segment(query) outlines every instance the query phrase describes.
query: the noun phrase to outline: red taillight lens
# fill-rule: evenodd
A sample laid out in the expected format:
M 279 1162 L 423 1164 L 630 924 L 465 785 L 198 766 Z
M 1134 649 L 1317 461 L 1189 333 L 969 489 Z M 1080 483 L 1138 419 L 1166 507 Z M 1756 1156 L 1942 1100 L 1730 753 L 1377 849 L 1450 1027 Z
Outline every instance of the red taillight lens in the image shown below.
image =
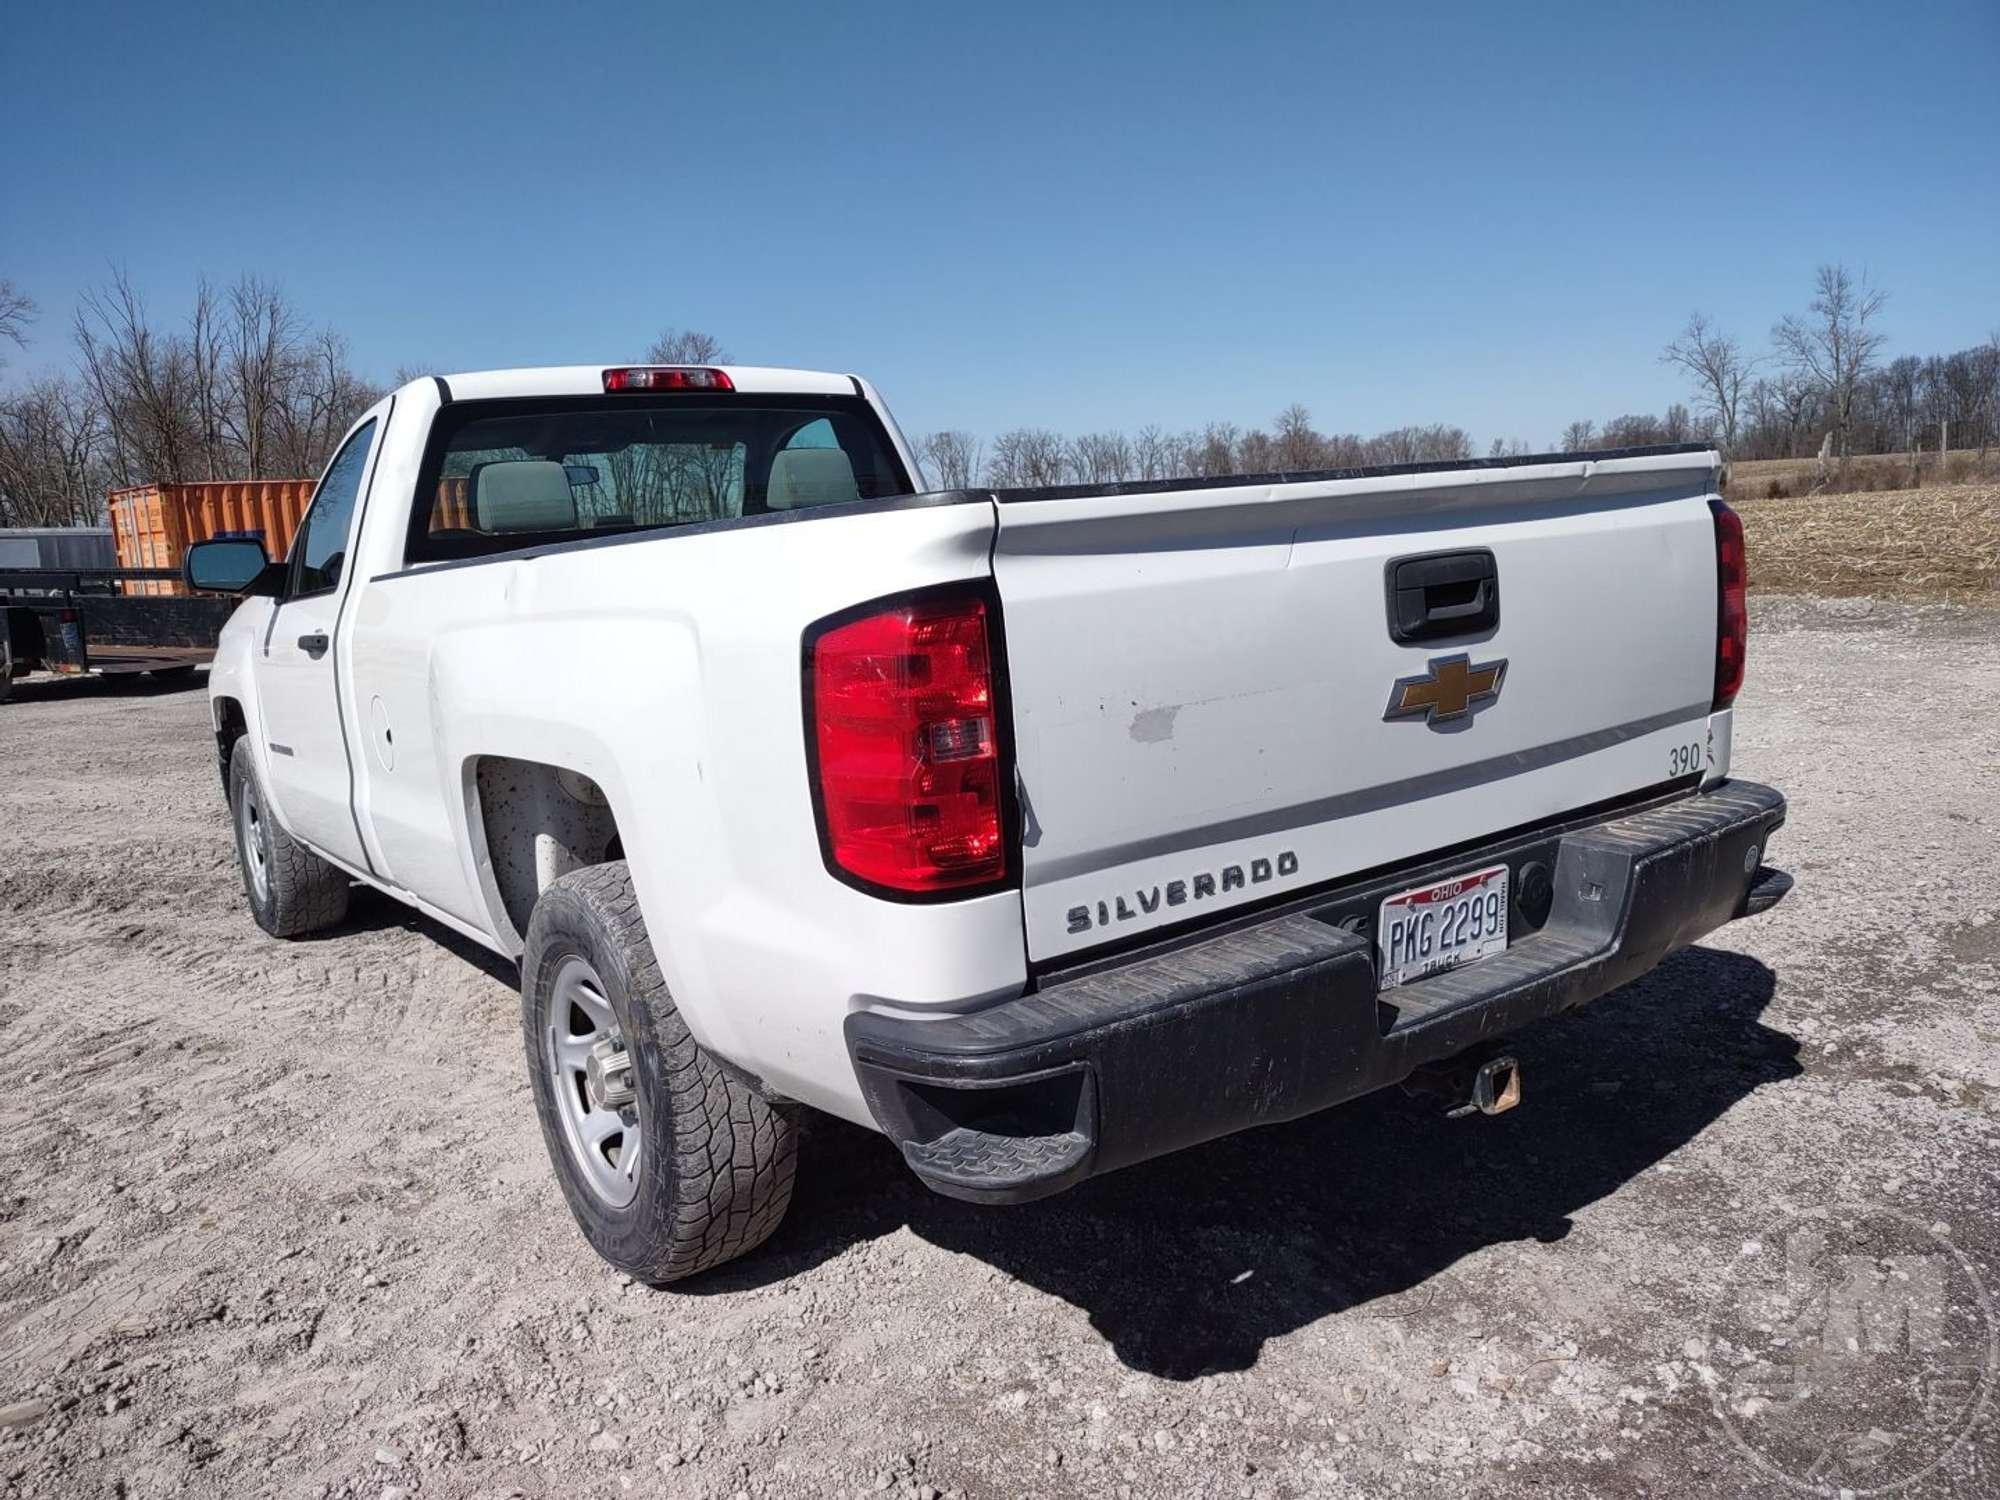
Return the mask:
M 809 646 L 808 680 L 823 833 L 827 855 L 838 870 L 866 884 L 909 893 L 949 892 L 1003 881 L 1009 872 L 1001 802 L 1003 783 L 986 602 L 976 597 L 909 600 L 823 631 Z
M 1739 691 L 1744 678 L 1747 648 L 1747 565 L 1744 533 L 1740 517 L 1722 501 L 1710 501 L 1714 522 L 1718 591 L 1718 611 L 1713 710 L 1727 708 Z
M 718 369 L 702 367 L 630 367 L 604 370 L 603 380 L 605 392 L 660 391 L 734 391 L 733 383 L 727 373 Z

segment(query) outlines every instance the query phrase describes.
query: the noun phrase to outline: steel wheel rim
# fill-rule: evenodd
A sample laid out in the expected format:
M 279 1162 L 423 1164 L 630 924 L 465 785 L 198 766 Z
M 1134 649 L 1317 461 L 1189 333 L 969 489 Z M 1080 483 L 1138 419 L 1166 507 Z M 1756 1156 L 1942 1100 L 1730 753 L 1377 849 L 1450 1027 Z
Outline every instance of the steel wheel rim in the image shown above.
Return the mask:
M 269 897 L 269 856 L 267 836 L 253 786 L 246 781 L 241 790 L 238 812 L 239 836 L 244 862 L 257 900 L 262 903 Z
M 545 1059 L 566 1144 L 591 1193 L 610 1208 L 624 1208 L 635 1198 L 643 1145 L 636 1095 L 623 1106 L 608 1101 L 604 1085 L 604 1053 L 625 1059 L 623 1034 L 596 970 L 578 955 L 563 958 L 553 981 L 544 1034 Z M 633 1076 L 626 1058 L 625 1077 Z

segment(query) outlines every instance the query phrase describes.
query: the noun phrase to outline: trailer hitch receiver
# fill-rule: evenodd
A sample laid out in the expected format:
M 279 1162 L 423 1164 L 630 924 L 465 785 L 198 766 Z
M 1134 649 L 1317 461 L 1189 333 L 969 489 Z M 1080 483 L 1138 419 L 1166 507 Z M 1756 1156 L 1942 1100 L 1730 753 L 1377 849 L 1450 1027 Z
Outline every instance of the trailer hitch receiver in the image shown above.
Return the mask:
M 1449 1119 L 1475 1114 L 1499 1115 L 1519 1105 L 1522 1093 L 1520 1064 L 1514 1056 L 1488 1049 L 1477 1049 L 1447 1060 L 1418 1067 L 1402 1084 L 1406 1093 L 1430 1097 L 1441 1102 Z
M 1448 1117 L 1456 1118 L 1476 1112 L 1485 1115 L 1499 1115 L 1512 1109 L 1520 1103 L 1522 1091 L 1520 1065 L 1512 1055 L 1502 1055 L 1482 1063 L 1472 1075 L 1469 1097 L 1463 1103 L 1448 1111 Z

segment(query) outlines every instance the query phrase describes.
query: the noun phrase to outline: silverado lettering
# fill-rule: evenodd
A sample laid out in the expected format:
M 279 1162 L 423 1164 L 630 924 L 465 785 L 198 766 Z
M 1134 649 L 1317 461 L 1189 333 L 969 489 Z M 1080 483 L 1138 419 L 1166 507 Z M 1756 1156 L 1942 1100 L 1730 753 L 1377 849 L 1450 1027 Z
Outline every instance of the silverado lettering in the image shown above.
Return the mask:
M 1185 880 L 1177 879 L 1132 892 L 1140 908 L 1136 912 L 1129 907 L 1123 894 L 1095 902 L 1095 919 L 1090 905 L 1078 905 L 1067 909 L 1067 932 L 1075 934 L 1158 912 L 1162 906 L 1176 907 L 1195 901 L 1216 896 L 1218 889 L 1217 872 L 1200 872 Z M 1296 853 L 1286 849 L 1272 859 L 1260 857 L 1248 862 L 1248 885 L 1261 884 L 1298 873 L 1299 863 Z M 1220 891 L 1225 892 L 1246 888 L 1245 864 L 1230 864 L 1219 867 Z

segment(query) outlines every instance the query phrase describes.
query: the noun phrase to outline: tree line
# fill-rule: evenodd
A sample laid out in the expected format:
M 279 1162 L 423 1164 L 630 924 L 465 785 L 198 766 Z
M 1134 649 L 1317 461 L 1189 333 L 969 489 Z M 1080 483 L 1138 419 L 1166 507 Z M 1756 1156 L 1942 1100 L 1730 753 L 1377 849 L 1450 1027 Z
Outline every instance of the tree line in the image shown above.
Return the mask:
M 1151 424 L 1132 434 L 1106 430 L 1070 437 L 1048 429 L 1027 427 L 1002 432 L 989 446 L 968 431 L 950 430 L 931 433 L 917 441 L 918 455 L 930 483 L 946 490 L 983 484 L 1003 488 L 1159 480 L 1315 470 L 1379 464 L 1461 459 L 1473 456 L 1473 441 L 1463 428 L 1443 424 L 1400 428 L 1367 437 L 1356 434 L 1326 435 L 1314 429 L 1306 408 L 1296 403 L 1280 413 L 1270 429 L 1243 430 L 1225 421 L 1177 432 Z
M 134 482 L 316 476 L 345 428 L 385 389 L 353 370 L 342 335 L 311 323 L 274 284 L 247 273 L 224 290 L 202 281 L 183 324 L 159 323 L 124 272 L 83 296 L 70 323 L 74 367 L 0 391 L 0 525 L 85 525 L 102 519 L 107 489 Z M 1578 420 L 1544 443 L 1495 437 L 1482 452 L 1489 457 L 1693 441 L 1712 443 L 1738 459 L 1931 450 L 1940 442 L 1983 450 L 2000 441 L 2000 333 L 1957 353 L 1884 359 L 1886 293 L 1838 264 L 1819 267 L 1806 311 L 1779 319 L 1765 349 L 1755 350 L 1698 312 L 1660 354 L 1689 381 L 1689 400 L 1651 413 Z M 1469 459 L 1481 453 L 1465 428 L 1445 423 L 1399 427 L 1372 435 L 1318 430 L 1304 404 L 1292 403 L 1267 426 L 1243 428 L 1229 421 L 1066 434 L 1042 427 L 1018 427 L 986 440 L 964 429 L 931 432 L 916 443 L 929 485 L 1021 487 L 1218 477 Z M 27 347 L 40 311 L 25 292 L 0 279 L 0 355 Z M 701 331 L 668 329 L 646 353 L 658 363 L 725 363 L 720 341 Z
M 1880 323 L 1888 293 L 1840 265 L 1821 265 L 1816 274 L 1813 295 L 1806 313 L 1786 316 L 1773 326 L 1767 351 L 1753 353 L 1698 311 L 1660 357 L 1685 375 L 1693 387 L 1699 433 L 1738 458 L 1789 458 L 1821 453 L 1841 461 L 1854 454 L 1935 451 L 1941 446 L 1986 450 L 2000 440 L 2000 331 L 1981 344 L 1943 355 L 1905 355 L 1883 363 L 1887 336 Z
M 1690 382 L 1690 399 L 1654 413 L 1579 419 L 1544 443 L 1495 437 L 1483 451 L 1486 457 L 1701 442 L 1743 459 L 1915 451 L 1945 441 L 1955 448 L 1986 448 L 2000 442 L 2000 334 L 1953 354 L 1880 360 L 1887 340 L 1880 321 L 1888 295 L 1841 265 L 1820 266 L 1806 312 L 1781 318 L 1771 329 L 1769 349 L 1753 353 L 1705 314 L 1695 313 L 1660 356 Z M 930 482 L 942 488 L 1044 486 L 1326 470 L 1371 465 L 1469 459 L 1479 453 L 1465 429 L 1447 424 L 1399 428 L 1370 437 L 1319 432 L 1305 407 L 1294 402 L 1267 427 L 1244 430 L 1223 421 L 1180 432 L 1149 425 L 1132 434 L 1109 431 L 1070 436 L 1037 426 L 1012 429 L 987 442 L 967 430 L 928 433 L 916 445 Z
M 247 274 L 224 290 L 202 280 L 185 323 L 175 326 L 156 321 L 127 275 L 115 271 L 107 285 L 84 294 L 71 322 L 74 367 L 0 392 L 0 525 L 77 525 L 102 520 L 106 490 L 123 484 L 317 475 L 348 425 L 385 392 L 351 367 L 344 338 L 331 329 L 313 327 L 274 284 Z M 11 283 L 0 282 L 0 339 L 24 349 L 39 309 Z

